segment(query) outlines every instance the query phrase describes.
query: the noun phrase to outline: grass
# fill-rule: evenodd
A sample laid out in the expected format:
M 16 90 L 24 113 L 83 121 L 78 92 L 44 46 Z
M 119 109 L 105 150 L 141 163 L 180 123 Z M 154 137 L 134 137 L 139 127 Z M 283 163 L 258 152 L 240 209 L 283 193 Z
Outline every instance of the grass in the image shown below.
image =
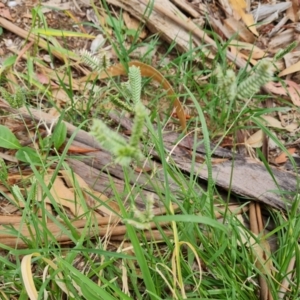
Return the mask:
M 72 173 L 77 203 L 81 204 L 86 220 L 84 225 L 79 231 L 66 208 L 59 205 L 51 190 L 62 169 L 72 172 L 65 160 L 69 155 L 66 148 L 62 153 L 36 150 L 42 161 L 39 165 L 25 157 L 32 173 L 29 183 L 18 183 L 20 187 L 6 185 L 14 166 L 7 164 L 2 166 L 1 181 L 11 191 L 12 197 L 2 192 L 3 199 L 21 206 L 22 220 L 19 228 L 31 226 L 32 230 L 28 236 L 22 235 L 22 231 L 7 225 L 2 230 L 15 236 L 24 242 L 25 249 L 0 244 L 3 250 L 0 259 L 1 299 L 32 299 L 156 299 L 259 299 L 259 276 L 265 279 L 273 299 L 299 299 L 300 255 L 298 244 L 300 223 L 298 211 L 299 199 L 296 194 L 294 205 L 286 214 L 269 208 L 266 225 L 270 230 L 265 237 L 252 233 L 248 227 L 249 215 L 245 213 L 241 216 L 231 212 L 229 202 L 234 196 L 229 192 L 222 196 L 210 176 L 205 190 L 194 174 L 196 156 L 192 156 L 190 174 L 185 174 L 169 159 L 164 147 L 163 134 L 170 116 L 166 114 L 163 123 L 157 123 L 157 130 L 148 122 L 147 139 L 141 142 L 145 155 L 150 159 L 152 149 L 158 153 L 161 160 L 161 170 L 157 170 L 163 181 L 145 175 L 152 189 L 157 196 L 157 201 L 167 210 L 163 216 L 153 216 L 161 238 L 148 238 L 145 232 L 126 222 L 125 238 L 118 242 L 110 238 L 113 228 L 108 228 L 104 235 L 95 224 L 92 211 L 87 205 L 81 184 Z M 258 104 L 264 99 L 257 95 L 247 103 L 240 101 L 228 101 L 216 92 L 217 84 L 211 70 L 205 67 L 199 68 L 192 62 L 196 59 L 203 60 L 201 48 L 184 54 L 176 53 L 173 43 L 165 53 L 159 56 L 161 62 L 170 55 L 177 57 L 160 70 L 166 74 L 174 69 L 176 74 L 167 76 L 190 110 L 192 117 L 188 125 L 190 130 L 199 128 L 207 150 L 206 163 L 209 171 L 211 167 L 210 140 L 219 143 L 227 136 L 232 137 L 237 129 L 242 128 L 251 132 L 260 127 L 284 151 L 284 146 L 276 135 L 255 118 L 273 110 L 263 108 Z M 69 104 L 59 107 L 52 98 L 49 90 L 34 80 L 34 64 L 39 54 L 35 44 L 36 57 L 30 57 L 30 74 L 21 74 L 15 69 L 13 73 L 22 81 L 24 91 L 35 91 L 44 106 L 47 101 L 57 107 L 64 119 L 89 131 L 92 117 L 108 120 L 107 107 L 103 105 L 103 96 L 96 97 L 91 91 L 97 89 L 96 84 L 81 92 L 74 92 L 62 78 L 58 81 L 59 87 L 70 100 Z M 124 188 L 121 192 L 111 176 L 109 177 L 111 198 L 118 204 L 119 212 L 99 198 L 95 199 L 97 207 L 103 205 L 125 220 L 134 220 L 135 200 L 139 194 L 147 204 L 147 197 L 141 196 L 142 184 L 137 181 L 131 168 L 123 167 Z M 129 51 L 123 47 L 126 33 L 120 22 L 116 23 L 105 6 L 115 33 L 113 37 L 107 36 L 122 62 L 127 62 L 129 52 L 140 44 L 136 35 Z M 111 77 L 105 86 L 100 86 L 102 92 L 121 97 L 120 80 Z M 49 221 L 53 222 L 72 244 L 59 243 L 49 227 Z M 148 93 L 156 99 L 159 110 L 160 91 L 149 87 L 149 80 L 142 79 L 143 93 Z M 49 150 L 59 138 L 53 135 L 51 139 L 37 138 Z M 219 63 L 226 69 L 224 50 L 220 45 L 220 54 L 211 65 Z M 263 242 L 264 238 L 276 240 L 276 249 L 270 252 Z M 263 267 L 257 262 L 263 259 L 258 249 L 262 249 L 268 254 L 268 263 Z M 33 104 L 35 99 L 26 92 L 26 100 L 21 99 L 28 108 Z M 154 36 L 147 41 L 152 49 L 160 41 Z M 153 107 L 149 119 L 156 123 L 159 116 Z M 34 17 L 39 19 L 44 29 L 46 21 L 38 10 Z M 72 75 L 70 66 L 65 67 L 67 82 L 71 82 Z M 237 199 L 240 207 L 246 207 L 251 200 Z M 51 165 L 54 168 L 49 183 L 45 179 Z M 289 282 L 288 290 L 280 290 L 283 279 Z M 199 84 L 195 77 L 212 75 Z M 217 222 L 216 212 L 223 208 L 222 218 Z M 175 194 L 172 188 L 175 181 L 180 188 Z M 242 81 L 248 75 L 241 73 L 237 80 Z M 8 95 L 2 92 L 2 97 L 13 102 Z M 162 227 L 160 222 L 169 222 L 168 227 Z M 81 101 L 82 107 L 76 105 L 76 97 Z M 177 204 L 178 210 L 174 213 L 172 204 Z M 45 203 L 46 198 L 51 207 L 50 212 Z M 295 258 L 295 267 L 291 269 L 290 264 Z M 12 99 L 18 104 L 20 99 Z M 194 138 L 199 138 L 199 130 Z M 4 81 L 3 88 L 7 87 Z

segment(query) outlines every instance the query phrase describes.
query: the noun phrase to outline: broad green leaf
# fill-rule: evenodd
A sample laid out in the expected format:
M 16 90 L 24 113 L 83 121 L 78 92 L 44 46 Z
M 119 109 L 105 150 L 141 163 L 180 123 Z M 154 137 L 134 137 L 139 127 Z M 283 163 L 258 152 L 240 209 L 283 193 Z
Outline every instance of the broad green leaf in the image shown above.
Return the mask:
M 222 224 L 215 220 L 208 217 L 193 215 L 168 215 L 166 216 L 158 216 L 153 218 L 153 221 L 158 222 L 164 222 L 168 221 L 192 223 L 196 223 L 203 224 L 216 228 L 217 228 L 225 232 L 227 231 L 227 228 Z
M 36 150 L 33 149 L 29 147 L 22 147 L 17 151 L 15 156 L 16 156 L 17 159 L 23 162 L 30 163 L 32 163 L 40 165 L 41 163 L 41 159 Z
M 60 30 L 48 28 L 44 29 L 45 28 L 35 28 L 37 29 L 32 29 L 32 32 L 36 34 L 39 34 L 47 36 L 51 36 L 66 37 L 77 37 L 93 39 L 95 38 L 95 36 L 78 32 L 74 32 L 70 31 Z
M 133 36 L 137 35 L 137 30 L 131 29 L 127 29 L 126 32 L 127 35 L 135 37 Z
M 53 133 L 53 137 L 52 135 L 54 147 L 57 149 L 59 149 L 64 142 L 65 142 L 67 134 L 67 130 L 66 125 L 62 122 L 60 122 L 55 128 L 54 132 Z
M 11 55 L 13 56 L 10 56 L 3 61 L 1 65 L 0 72 L 1 75 L 4 71 L 15 63 L 17 56 L 15 55 Z
M 18 140 L 15 136 L 6 126 L 0 125 L 0 147 L 8 149 L 17 149 L 21 148 L 21 146 Z

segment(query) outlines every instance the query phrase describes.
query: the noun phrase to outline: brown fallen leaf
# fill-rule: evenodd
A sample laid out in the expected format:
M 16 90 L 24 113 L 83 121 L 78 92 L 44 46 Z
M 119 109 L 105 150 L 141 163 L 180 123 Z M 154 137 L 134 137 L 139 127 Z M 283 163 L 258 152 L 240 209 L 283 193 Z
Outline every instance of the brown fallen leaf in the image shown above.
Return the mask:
M 290 20 L 294 23 L 298 21 L 299 17 L 298 15 L 299 9 L 299 1 L 297 0 L 291 0 L 292 4 L 292 6 L 287 9 L 286 14 Z
M 275 159 L 275 163 L 279 164 L 284 163 L 288 160 L 288 158 L 285 152 L 281 152 Z M 290 148 L 286 150 L 291 154 L 291 155 L 295 153 L 296 149 L 297 148 Z
M 79 202 L 75 192 L 68 188 L 60 177 L 56 177 L 51 187 L 50 192 L 53 198 L 53 200 L 55 200 L 57 204 L 69 208 L 69 209 L 75 217 L 84 216 L 86 212 L 86 211 Z M 37 200 L 40 201 L 44 198 L 43 197 L 42 187 L 39 186 L 37 194 Z M 49 175 L 45 176 L 44 181 L 47 186 L 50 182 L 52 176 L 51 172 Z M 50 198 L 47 196 L 44 200 L 45 203 L 53 204 Z
M 173 112 L 172 115 L 172 117 L 179 119 L 179 117 L 176 112 Z M 188 120 L 192 118 L 190 115 L 186 114 L 185 117 L 186 120 Z
M 246 145 L 251 147 L 254 148 L 260 148 L 263 144 L 263 137 L 264 135 L 262 130 L 258 130 L 258 131 L 251 135 L 245 142 Z
M 89 148 L 84 148 L 72 145 L 69 146 L 71 147 L 69 147 L 67 152 L 70 154 L 71 153 L 79 153 L 83 154 L 86 153 L 97 152 L 101 150 L 97 149 Z M 63 145 L 62 147 L 64 147 Z
M 125 24 L 129 30 L 133 30 L 137 31 L 140 30 L 141 25 L 140 21 L 130 15 L 128 12 L 124 11 L 123 13 L 123 17 Z M 139 37 L 140 39 L 144 39 L 147 37 L 147 33 L 145 29 L 144 29 L 139 32 Z
M 63 103 L 70 103 L 70 101 L 71 101 L 69 96 L 63 88 L 59 88 L 60 87 L 56 88 L 52 88 L 52 96 L 54 101 L 61 101 Z
M 248 14 L 245 12 L 246 6 L 247 8 L 246 1 L 244 0 L 230 0 L 230 3 L 233 9 L 242 19 L 245 24 L 253 34 L 257 36 L 259 35 L 254 24 L 255 24 L 255 22 L 252 14 Z
M 46 85 L 50 83 L 50 78 L 45 74 L 38 72 L 40 73 L 36 73 L 36 79 L 37 79 L 39 83 L 44 84 Z
M 0 3 L 0 16 L 1 16 L 9 20 L 13 21 L 12 16 L 11 18 L 10 12 L 8 7 L 4 7 L 6 6 L 2 3 Z
M 120 212 L 120 208 L 118 204 L 114 200 L 110 199 L 102 193 L 101 193 L 90 188 L 83 178 L 76 173 L 70 172 L 65 170 L 61 170 L 60 173 L 65 182 L 67 187 L 75 194 L 76 190 L 80 189 L 85 199 L 86 203 L 88 207 L 103 215 L 110 216 L 115 215 Z
M 281 76 L 279 77 L 294 73 L 300 71 L 300 61 L 298 61 L 298 62 L 288 67 L 279 73 L 278 76 Z
M 257 63 L 257 61 L 251 58 L 249 58 L 249 56 L 240 52 L 235 46 L 231 45 L 228 47 L 230 48 L 230 52 L 234 54 L 237 58 L 238 57 L 245 59 L 251 63 L 252 65 L 256 65 Z
M 276 82 L 278 83 L 272 82 L 270 82 L 265 85 L 266 88 L 271 92 L 275 94 L 280 95 L 290 96 L 290 98 L 294 105 L 299 106 L 300 106 L 300 86 L 296 83 L 294 81 L 288 80 L 284 80 L 282 81 L 286 83 L 286 87 L 283 86 L 281 82 Z M 300 63 L 299 66 L 300 68 Z
M 259 59 L 263 58 L 266 54 L 266 52 L 258 47 L 251 43 L 244 42 L 236 40 L 231 40 L 230 43 L 230 47 L 231 45 L 235 47 L 239 50 L 244 54 L 254 59 Z
M 293 81 L 289 80 L 285 80 L 288 86 L 287 88 L 292 101 L 294 105 L 299 106 L 300 106 L 300 86 L 296 83 Z
M 291 123 L 286 126 L 283 126 L 281 122 L 277 119 L 271 116 L 267 116 L 262 116 L 262 118 L 266 121 L 266 125 L 270 127 L 282 129 L 287 131 L 292 132 L 296 130 L 299 127 L 297 123 L 295 122 Z
M 134 166 L 134 170 L 138 173 L 147 173 L 151 174 L 152 172 L 152 168 L 150 167 L 140 167 L 136 166 L 135 168 Z

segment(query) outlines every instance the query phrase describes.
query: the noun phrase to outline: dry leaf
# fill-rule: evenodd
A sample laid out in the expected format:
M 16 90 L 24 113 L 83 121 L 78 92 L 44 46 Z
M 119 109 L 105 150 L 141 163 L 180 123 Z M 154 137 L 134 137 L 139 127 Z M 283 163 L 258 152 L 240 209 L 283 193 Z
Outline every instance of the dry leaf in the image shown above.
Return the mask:
M 82 189 L 88 189 L 89 187 L 87 183 L 77 174 L 73 172 L 70 172 L 65 170 L 61 170 L 60 173 L 65 181 L 67 186 L 70 188 L 74 188 L 77 186 L 78 186 Z M 74 183 L 74 178 L 76 181 L 76 186 Z
M 70 98 L 64 89 L 60 88 L 55 88 L 53 89 L 52 90 L 52 95 L 54 100 L 59 101 L 64 103 L 68 103 L 70 102 Z
M 257 60 L 252 59 L 250 58 L 249 60 L 249 56 L 244 54 L 240 52 L 239 52 L 237 48 L 231 45 L 228 47 L 230 48 L 230 52 L 232 52 L 235 56 L 245 59 L 245 60 L 250 62 L 252 65 L 256 65 L 257 64 Z
M 252 14 L 249 14 L 245 13 L 246 5 L 246 4 L 245 0 L 230 0 L 230 2 L 234 11 L 241 17 L 245 24 L 253 34 L 257 36 L 259 35 L 254 24 L 255 24 L 254 19 Z
M 44 84 L 49 84 L 50 82 L 50 78 L 46 75 L 42 73 L 36 73 L 36 79 L 37 79 L 39 83 Z
M 97 52 L 101 47 L 103 47 L 106 41 L 106 40 L 103 35 L 104 34 L 98 34 L 92 42 L 90 48 L 91 53 L 93 53 L 93 54 Z
M 251 135 L 245 142 L 246 145 L 251 147 L 253 148 L 257 148 L 262 147 L 263 143 L 263 137 L 264 135 L 262 130 L 258 130 L 258 131 Z
M 287 68 L 295 64 L 299 61 L 300 61 L 300 51 L 294 51 L 289 53 L 288 53 L 284 55 L 283 59 L 284 59 L 285 68 Z
M 34 264 L 31 259 L 34 257 L 38 257 L 44 261 L 47 264 L 46 271 L 50 265 L 53 269 L 57 271 L 58 269 L 57 265 L 49 259 L 44 257 L 39 253 L 33 253 L 24 256 L 21 262 L 21 271 L 22 277 L 24 284 L 25 289 L 30 299 L 30 300 L 34 300 L 39 298 L 33 279 L 32 268 L 34 268 Z M 55 281 L 59 288 L 68 296 L 74 298 L 74 296 L 69 290 L 66 284 L 63 282 L 64 276 L 61 272 L 57 272 L 55 277 Z M 77 290 L 80 297 L 82 294 L 80 287 L 72 280 L 72 284 Z M 43 277 L 44 281 L 46 276 L 44 272 Z
M 147 173 L 151 174 L 153 170 L 151 167 L 145 167 L 147 166 L 143 167 L 139 167 L 138 166 L 134 167 L 134 170 L 139 173 Z
M 231 40 L 233 41 L 230 41 L 230 46 L 233 46 L 240 50 L 247 52 L 242 54 L 249 54 L 247 55 L 251 57 L 249 58 L 258 59 L 263 58 L 266 54 L 267 53 L 258 47 L 250 43 L 235 40 Z
M 134 30 L 136 31 L 140 30 L 141 24 L 139 20 L 135 18 L 130 15 L 125 11 L 124 10 L 123 15 L 124 22 L 128 29 Z M 140 31 L 139 36 L 140 39 L 143 39 L 147 37 L 147 33 L 144 27 L 143 30 Z
M 268 48 L 273 50 L 272 51 L 274 54 L 283 48 L 287 47 L 289 44 L 295 41 L 295 30 L 294 28 L 290 28 L 282 32 L 280 32 L 273 37 L 272 38 L 268 44 Z
M 293 81 L 289 80 L 284 80 L 285 84 L 286 82 L 286 87 L 283 87 L 281 82 L 276 83 L 274 82 L 270 82 L 266 84 L 266 86 L 270 92 L 275 93 L 273 94 L 289 96 L 294 105 L 299 106 L 300 106 L 300 88 L 298 84 Z
M 76 188 L 80 188 L 83 194 L 86 201 L 88 207 L 92 208 L 106 216 L 117 215 L 120 211 L 119 205 L 115 202 L 103 194 L 94 190 L 90 189 L 88 185 L 78 174 L 69 172 L 65 170 L 60 171 L 60 173 L 63 177 L 67 185 L 75 194 Z M 75 177 L 76 184 L 74 184 L 74 179 Z
M 7 215 L 16 214 L 19 210 L 19 208 L 21 208 L 14 204 L 6 204 L 6 205 L 1 208 L 1 213 Z M 8 199 L 13 203 L 15 202 L 15 197 L 10 193 L 6 193 L 6 199 Z
M 229 1 L 231 6 L 233 10 L 239 17 L 240 19 L 242 15 L 242 14 L 246 12 L 243 11 L 246 9 L 246 4 L 244 0 L 231 0 Z
M 287 88 L 292 101 L 294 105 L 299 106 L 300 106 L 300 88 L 298 84 L 293 81 L 289 80 L 285 80 L 288 86 Z
M 35 287 L 33 276 L 31 268 L 31 259 L 33 254 L 29 254 L 24 256 L 21 262 L 21 271 L 24 287 L 30 300 L 33 300 L 38 299 L 38 293 Z
M 0 3 L 1 4 L 0 7 L 0 16 L 1 16 L 9 20 L 13 21 L 13 20 L 10 14 L 9 8 L 5 7 L 4 4 Z
M 252 14 L 248 14 L 244 13 L 242 16 L 242 19 L 247 26 L 248 28 L 254 35 L 259 36 L 259 33 L 258 33 L 256 28 L 255 25 L 254 19 Z
M 67 152 L 70 154 L 71 153 L 82 153 L 80 154 L 87 153 L 96 152 L 100 151 L 99 149 L 91 148 L 84 148 L 72 145 L 70 145 Z M 61 149 L 64 149 L 64 146 L 62 146 Z
M 298 0 L 292 0 L 288 2 L 292 2 L 292 6 L 287 9 L 286 14 L 289 19 L 294 23 L 298 21 L 299 17 L 298 16 L 299 8 L 299 4 Z
M 281 152 L 275 159 L 275 163 L 279 164 L 284 163 L 288 160 L 288 158 L 285 152 Z M 296 149 L 297 148 L 290 148 L 286 150 L 291 154 L 291 155 L 295 153 Z
M 290 124 L 286 126 L 283 126 L 281 122 L 277 119 L 271 116 L 262 116 L 262 118 L 266 121 L 266 125 L 274 128 L 283 129 L 288 131 L 291 132 L 295 131 L 298 128 L 298 124 L 295 122 Z
M 225 136 L 222 140 L 221 145 L 220 143 L 220 147 L 225 148 L 223 147 L 228 147 L 232 148 L 233 146 L 233 138 L 231 137 Z
M 60 177 L 56 177 L 50 190 L 50 192 L 55 201 L 59 204 L 67 208 L 71 211 L 73 215 L 77 217 L 79 216 L 83 216 L 86 212 L 83 208 L 80 203 L 76 202 L 79 197 L 65 185 L 64 181 Z M 52 176 L 53 175 L 49 174 L 45 176 L 44 181 L 47 186 L 50 182 Z M 38 190 L 37 197 L 38 201 L 41 201 L 42 197 L 42 189 L 40 186 Z M 52 202 L 47 196 L 44 201 L 47 203 L 52 204 Z
M 54 106 L 49 109 L 48 114 L 58 119 L 61 114 L 61 111 L 60 113 L 59 108 L 61 108 L 61 105 L 59 101 L 54 108 Z
M 300 61 L 290 66 L 279 73 L 278 76 L 281 76 L 279 77 L 294 73 L 300 71 Z
M 105 216 L 114 216 L 118 217 L 120 212 L 120 208 L 118 204 L 114 201 L 110 199 L 103 194 L 99 192 L 85 189 L 83 192 L 84 196 L 88 206 L 94 209 L 98 212 Z
M 0 158 L 4 159 L 4 160 L 16 163 L 20 162 L 18 160 L 18 159 L 15 158 L 15 156 L 4 153 L 0 153 Z

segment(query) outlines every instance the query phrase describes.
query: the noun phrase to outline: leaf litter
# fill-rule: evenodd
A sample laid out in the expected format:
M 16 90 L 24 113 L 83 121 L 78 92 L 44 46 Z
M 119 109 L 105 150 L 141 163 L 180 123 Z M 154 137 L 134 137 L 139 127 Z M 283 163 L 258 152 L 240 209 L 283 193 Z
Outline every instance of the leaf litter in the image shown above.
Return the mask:
M 167 1 L 164 8 L 161 1 L 156 2 L 153 13 L 148 19 L 149 30 L 163 32 L 163 38 L 167 42 L 177 39 L 179 51 L 187 51 L 189 43 L 189 30 L 194 33 L 193 38 L 194 45 L 200 45 L 201 31 L 195 29 L 193 23 L 195 16 L 201 20 L 208 12 L 208 19 L 212 27 L 225 41 L 231 39 L 226 57 L 240 67 L 246 67 L 248 61 L 253 66 L 266 56 L 272 57 L 291 43 L 300 39 L 297 24 L 299 17 L 299 10 L 296 1 L 271 4 L 259 4 L 241 0 L 218 1 L 219 9 L 210 4 L 205 4 L 194 1 L 180 5 L 181 1 L 176 1 L 177 7 Z M 45 183 L 52 186 L 46 200 L 50 214 L 54 213 L 52 209 L 53 201 L 67 211 L 69 218 L 81 224 L 78 218 L 84 220 L 89 213 L 95 214 L 99 224 L 113 220 L 117 225 L 120 221 L 118 203 L 110 198 L 110 193 L 105 194 L 102 186 L 96 190 L 75 172 L 71 177 L 64 170 L 52 183 L 50 179 L 54 170 L 50 168 Z M 91 36 L 96 37 L 99 32 L 92 27 L 87 28 L 74 24 L 87 19 L 106 28 L 112 33 L 105 13 L 100 14 L 100 19 L 96 18 L 91 12 L 89 3 L 82 1 L 67 2 L 49 1 L 43 4 L 43 12 L 47 14 L 47 20 L 50 28 L 52 28 L 51 37 L 52 44 L 65 49 L 84 49 L 88 44 L 95 53 L 103 41 L 92 44 L 87 38 Z M 299 128 L 299 115 L 297 108 L 300 104 L 299 95 L 299 79 L 300 64 L 292 57 L 300 50 L 297 45 L 293 52 L 286 54 L 280 61 L 276 62 L 277 71 L 283 79 L 279 82 L 270 82 L 263 88 L 275 98 L 272 102 L 273 107 L 281 107 L 282 103 L 278 96 L 291 103 L 294 117 L 290 124 L 282 124 L 283 115 L 267 115 L 263 116 L 270 129 L 275 128 L 288 132 L 297 139 Z M 65 90 L 54 88 L 62 81 L 68 86 L 71 78 L 65 78 L 63 69 L 60 74 L 52 69 L 59 67 L 70 58 L 72 67 L 75 72 L 71 80 L 73 89 L 81 93 L 81 79 L 90 75 L 90 71 L 80 63 L 80 58 L 75 51 L 58 51 L 52 48 L 51 54 L 59 61 L 48 60 L 41 54 L 40 60 L 33 61 L 37 69 L 32 76 L 32 80 L 37 80 L 45 93 L 50 92 L 58 108 L 65 108 L 72 104 Z M 1 62 L 13 53 L 18 55 L 14 67 L 20 72 L 26 70 L 27 52 L 33 50 L 23 48 L 20 38 L 35 41 L 35 36 L 27 31 L 32 18 L 24 9 L 28 3 L 21 2 L 15 8 L 0 3 L 0 26 L 5 29 L 4 38 L 0 40 Z M 144 12 L 133 10 L 135 1 L 129 2 L 125 8 L 121 1 L 107 1 L 123 9 L 124 30 L 128 35 L 127 46 L 129 47 L 132 40 L 130 36 L 131 30 L 137 30 Z M 265 137 L 261 131 L 249 131 L 245 144 L 249 147 L 263 147 Z M 8 162 L 10 173 L 7 178 L 22 186 L 21 182 L 28 177 L 28 169 L 24 167 L 19 177 L 13 173 L 17 168 Z M 287 160 L 286 154 L 276 149 L 274 163 L 283 165 Z M 49 45 L 45 42 L 47 30 L 37 32 L 42 35 L 38 45 L 45 51 L 49 51 Z M 14 197 L 4 185 L 0 185 L 1 189 L 16 206 L 25 207 L 21 202 L 16 202 Z M 160 18 L 164 11 L 170 22 L 155 24 L 151 18 L 153 16 Z M 7 76 L 15 83 L 22 81 L 15 71 L 9 70 Z M 53 225 L 59 241 L 69 241 L 68 236 L 63 236 L 61 230 Z M 262 218 L 259 207 L 250 207 L 252 216 Z M 23 136 L 18 137 L 22 145 L 32 136 L 26 130 Z M 14 157 L 14 151 L 2 151 L 3 159 L 9 162 L 8 156 Z M 7 238 L 7 245 L 14 246 L 17 241 L 13 235 Z M 150 33 L 143 29 L 138 36 L 141 40 L 145 39 Z M 6 126 L 11 129 L 15 126 L 15 121 L 6 120 Z M 183 16 L 180 10 L 191 16 L 190 20 L 174 17 Z M 215 45 L 210 39 L 206 39 L 206 43 L 210 44 L 212 52 L 216 50 Z M 121 223 L 116 235 L 125 234 L 124 227 Z M 266 254 L 256 250 L 263 262 L 267 260 Z M 296 148 L 291 148 L 287 151 L 292 155 L 298 155 Z M 8 88 L 11 93 L 16 93 L 16 87 L 10 84 Z M 262 234 L 263 226 L 253 231 L 256 235 Z M 49 109 L 50 116 L 58 117 L 57 111 Z M 84 195 L 85 203 L 79 203 L 80 193 Z M 67 34 L 63 38 L 59 33 L 62 27 Z M 166 12 L 172 8 L 178 13 L 173 15 Z M 76 35 L 70 34 L 75 28 L 80 28 Z M 38 130 L 42 134 L 45 130 L 42 125 Z M 164 213 L 161 207 L 157 214 Z M 35 130 L 30 130 L 33 135 L 37 134 Z M 117 184 L 121 187 L 122 183 L 116 180 Z M 14 224 L 19 225 L 21 218 Z M 42 199 L 40 187 L 38 193 Z M 214 57 L 210 52 L 207 57 Z M 72 10 L 73 2 L 76 10 Z M 216 28 L 216 24 L 224 25 Z M 86 149 L 82 146 L 76 149 Z M 111 58 L 116 57 L 113 52 Z M 105 229 L 101 234 L 105 235 Z M 18 121 L 21 127 L 22 122 Z M 91 145 L 86 145 L 92 149 Z

